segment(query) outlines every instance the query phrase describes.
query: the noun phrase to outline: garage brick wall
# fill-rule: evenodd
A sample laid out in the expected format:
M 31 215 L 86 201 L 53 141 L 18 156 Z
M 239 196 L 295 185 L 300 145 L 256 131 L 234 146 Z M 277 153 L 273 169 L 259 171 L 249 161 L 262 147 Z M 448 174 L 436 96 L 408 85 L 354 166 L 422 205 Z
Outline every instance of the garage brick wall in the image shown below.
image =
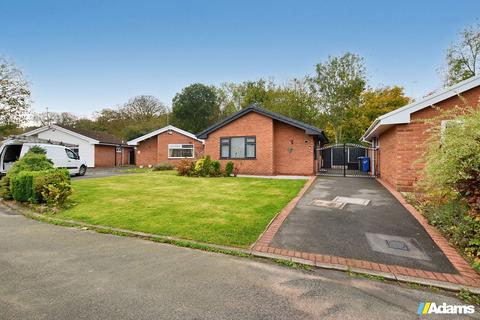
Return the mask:
M 114 146 L 99 145 L 95 145 L 95 167 L 114 167 L 115 163 L 116 151 Z
M 104 145 L 95 145 L 95 151 L 94 149 L 95 154 L 94 159 L 95 157 L 95 167 L 113 167 L 123 165 L 129 165 L 129 151 L 132 148 L 126 147 L 122 148 L 122 153 L 116 153 L 116 146 Z
M 427 149 L 427 142 L 431 135 L 431 129 L 439 129 L 442 119 L 452 118 L 454 114 L 458 114 L 468 107 L 478 107 L 480 96 L 480 86 L 462 93 L 462 98 L 455 96 L 436 104 L 435 108 L 429 107 L 414 113 L 411 116 L 411 123 L 407 124 L 400 124 L 385 132 L 379 137 L 380 153 L 380 170 L 381 178 L 398 190 L 407 192 L 415 190 L 418 186 L 417 182 L 421 179 L 422 171 L 425 164 L 422 159 Z M 448 116 L 441 116 L 445 110 L 452 114 Z

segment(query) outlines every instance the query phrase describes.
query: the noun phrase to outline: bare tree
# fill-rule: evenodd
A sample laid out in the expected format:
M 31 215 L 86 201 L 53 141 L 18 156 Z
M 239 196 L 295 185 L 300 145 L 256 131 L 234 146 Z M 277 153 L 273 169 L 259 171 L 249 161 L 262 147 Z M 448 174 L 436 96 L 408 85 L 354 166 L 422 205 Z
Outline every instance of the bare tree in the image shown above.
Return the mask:
M 77 116 L 71 113 L 67 112 L 56 113 L 54 112 L 42 112 L 34 114 L 34 121 L 38 124 L 42 126 L 52 125 L 53 124 L 57 124 L 61 126 L 70 127 L 74 127 L 77 123 L 79 119 Z
M 459 33 L 460 37 L 459 43 L 452 44 L 447 51 L 446 60 L 447 67 L 446 65 L 445 85 L 449 86 L 474 76 L 480 74 L 480 24 L 469 26 Z
M 146 95 L 142 95 L 133 98 L 120 108 L 119 112 L 121 113 L 123 117 L 135 120 L 150 120 L 155 118 L 167 112 L 167 108 L 160 100 L 153 96 Z
M 22 71 L 17 68 L 14 63 L 0 56 L 0 127 L 4 126 L 19 125 L 25 121 L 31 104 L 30 95 L 31 94 L 28 81 L 24 77 Z

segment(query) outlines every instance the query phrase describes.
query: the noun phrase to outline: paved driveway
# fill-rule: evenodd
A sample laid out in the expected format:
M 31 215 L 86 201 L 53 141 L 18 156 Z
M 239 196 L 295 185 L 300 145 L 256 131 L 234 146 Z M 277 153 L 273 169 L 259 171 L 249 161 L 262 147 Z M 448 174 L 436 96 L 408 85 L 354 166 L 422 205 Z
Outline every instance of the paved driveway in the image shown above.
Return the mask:
M 271 243 L 271 247 L 342 257 L 439 272 L 452 273 L 458 273 L 455 269 L 418 222 L 382 185 L 372 178 L 319 177 L 314 183 L 287 218 Z M 316 200 L 333 200 L 336 196 L 369 200 L 368 205 L 354 204 L 348 204 L 341 208 L 331 208 L 314 205 Z
M 106 177 L 123 174 L 126 174 L 127 167 L 116 167 L 112 168 L 88 168 L 86 174 L 83 176 L 72 176 L 73 179 L 80 179 L 99 178 Z
M 439 303 L 462 304 L 459 300 L 449 295 L 418 290 L 370 280 L 349 278 L 345 273 L 324 270 L 308 273 L 253 260 L 209 253 L 150 242 L 132 238 L 120 237 L 50 225 L 5 213 L 0 210 L 0 319 L 219 319 L 415 319 L 419 301 L 431 301 Z M 450 317 L 434 316 L 437 320 Z

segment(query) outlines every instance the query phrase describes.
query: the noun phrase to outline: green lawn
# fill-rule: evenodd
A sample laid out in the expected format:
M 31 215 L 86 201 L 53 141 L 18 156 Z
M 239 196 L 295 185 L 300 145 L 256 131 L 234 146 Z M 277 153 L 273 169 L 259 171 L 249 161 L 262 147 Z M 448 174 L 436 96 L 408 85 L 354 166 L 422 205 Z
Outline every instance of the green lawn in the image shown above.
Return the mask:
M 57 214 L 57 216 L 94 224 L 172 236 L 211 243 L 244 247 L 253 243 L 271 220 L 299 191 L 306 180 L 289 180 L 250 178 L 194 178 L 177 176 L 174 172 L 149 172 L 101 178 L 78 180 L 73 181 L 73 194 L 71 198 L 71 206 Z

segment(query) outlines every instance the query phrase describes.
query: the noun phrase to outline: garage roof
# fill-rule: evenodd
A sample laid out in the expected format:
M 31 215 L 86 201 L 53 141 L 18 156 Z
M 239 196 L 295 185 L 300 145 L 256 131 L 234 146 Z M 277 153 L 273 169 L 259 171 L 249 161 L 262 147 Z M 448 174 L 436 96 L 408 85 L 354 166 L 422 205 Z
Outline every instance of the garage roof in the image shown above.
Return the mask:
M 424 98 L 392 111 L 381 116 L 374 120 L 362 137 L 362 141 L 371 141 L 374 137 L 378 137 L 381 133 L 385 131 L 393 125 L 410 123 L 410 115 L 413 113 L 436 104 L 440 102 L 474 88 L 480 86 L 480 76 L 474 76 L 455 85 L 435 93 Z

